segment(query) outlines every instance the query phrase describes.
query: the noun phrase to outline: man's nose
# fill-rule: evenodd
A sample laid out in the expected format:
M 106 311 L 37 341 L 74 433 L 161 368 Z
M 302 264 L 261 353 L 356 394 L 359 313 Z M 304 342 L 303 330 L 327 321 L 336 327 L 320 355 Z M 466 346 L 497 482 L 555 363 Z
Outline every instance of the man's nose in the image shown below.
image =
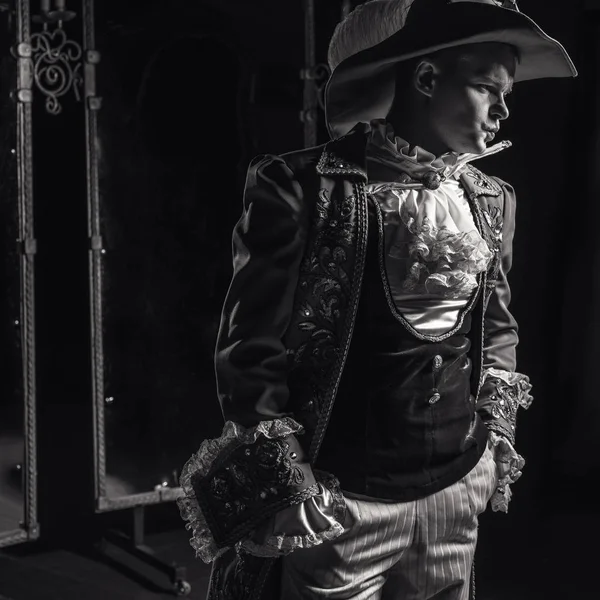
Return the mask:
M 510 112 L 508 108 L 504 98 L 502 96 L 493 106 L 491 110 L 492 114 L 496 119 L 500 120 L 504 120 L 508 118 L 510 114 Z

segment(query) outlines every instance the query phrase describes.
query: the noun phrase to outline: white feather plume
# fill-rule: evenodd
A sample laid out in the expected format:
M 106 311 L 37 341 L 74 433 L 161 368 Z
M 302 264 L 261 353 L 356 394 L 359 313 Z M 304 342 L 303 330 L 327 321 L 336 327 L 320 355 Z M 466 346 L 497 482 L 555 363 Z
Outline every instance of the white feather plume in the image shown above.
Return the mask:
M 348 57 L 361 51 L 376 45 L 391 36 L 404 26 L 407 15 L 414 0 L 372 0 L 360 4 L 339 23 L 333 33 L 328 50 L 328 63 L 332 70 Z

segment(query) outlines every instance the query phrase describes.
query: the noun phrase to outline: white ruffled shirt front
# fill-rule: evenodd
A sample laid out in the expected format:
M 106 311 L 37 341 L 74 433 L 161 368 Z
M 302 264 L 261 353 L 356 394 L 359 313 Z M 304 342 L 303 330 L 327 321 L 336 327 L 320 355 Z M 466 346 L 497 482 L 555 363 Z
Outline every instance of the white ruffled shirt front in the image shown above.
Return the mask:
M 429 335 L 441 335 L 454 327 L 461 311 L 478 285 L 477 275 L 487 269 L 492 254 L 477 229 L 467 200 L 458 180 L 453 177 L 444 181 L 437 190 L 407 189 L 396 183 L 369 183 L 366 188 L 372 202 L 376 202 L 382 221 L 383 260 L 387 276 L 384 282 L 397 309 L 416 331 Z
M 458 321 L 461 310 L 465 307 L 478 284 L 478 275 L 487 269 L 492 253 L 477 229 L 470 206 L 459 180 L 460 175 L 468 162 L 493 154 L 509 146 L 509 142 L 502 142 L 491 147 L 480 155 L 449 152 L 437 157 L 417 146 L 412 147 L 403 139 L 395 135 L 392 126 L 383 120 L 376 120 L 371 123 L 372 130 L 367 146 L 367 167 L 370 179 L 365 189 L 380 215 L 384 266 L 387 276 L 384 283 L 398 313 L 419 333 L 436 336 L 450 331 Z M 436 173 L 441 183 L 437 189 L 429 189 L 419 181 L 427 174 Z M 413 180 L 407 183 L 408 176 Z

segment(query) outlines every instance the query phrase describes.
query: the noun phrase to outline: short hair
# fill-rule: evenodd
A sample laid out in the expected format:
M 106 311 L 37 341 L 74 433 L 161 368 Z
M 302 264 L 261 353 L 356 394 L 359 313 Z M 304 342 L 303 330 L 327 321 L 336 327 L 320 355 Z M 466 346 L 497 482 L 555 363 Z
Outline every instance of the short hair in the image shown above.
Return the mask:
M 506 44 L 503 42 L 480 42 L 476 43 L 471 43 L 447 48 L 439 50 L 427 56 L 438 63 L 443 67 L 454 66 L 463 59 L 467 59 L 473 56 L 477 55 L 482 45 L 495 44 L 509 47 L 513 54 L 517 62 L 520 62 L 520 52 L 518 48 L 510 44 Z
M 396 67 L 396 86 L 408 85 L 418 65 L 422 60 L 427 59 L 437 63 L 442 69 L 454 68 L 461 60 L 477 55 L 479 47 L 489 42 L 481 42 L 456 46 L 442 49 L 403 61 L 399 62 Z M 520 54 L 518 49 L 512 45 L 506 44 L 512 51 L 518 63 L 520 60 Z M 491 42 L 493 43 L 504 44 L 501 42 Z

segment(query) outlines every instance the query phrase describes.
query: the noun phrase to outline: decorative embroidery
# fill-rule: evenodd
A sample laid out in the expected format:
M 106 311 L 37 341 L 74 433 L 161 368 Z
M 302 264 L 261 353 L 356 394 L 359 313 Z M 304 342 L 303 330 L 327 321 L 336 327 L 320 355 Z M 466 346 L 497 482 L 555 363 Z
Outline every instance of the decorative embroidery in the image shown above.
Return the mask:
M 529 408 L 533 399 L 529 392 L 533 388 L 527 375 L 492 368 L 486 370 L 483 376 L 485 382 L 490 380 L 491 386 L 489 397 L 491 404 L 489 408 L 490 413 L 495 420 L 487 423 L 489 428 L 506 436 L 510 442 L 514 444 L 515 437 L 517 413 L 519 407 Z
M 502 194 L 502 190 L 495 181 L 470 164 L 468 164 L 464 172 L 465 176 L 472 180 L 472 184 L 477 188 L 476 190 L 479 194 L 491 196 L 498 196 Z
M 502 212 L 498 206 L 493 207 L 488 209 L 482 208 L 482 211 L 487 224 L 491 231 L 495 241 L 500 246 L 502 242 L 503 230 L 503 219 Z
M 476 215 L 480 217 L 478 227 L 490 250 L 493 254 L 487 270 L 484 302 L 486 307 L 493 290 L 498 282 L 498 275 L 500 270 L 502 254 L 503 222 L 502 208 L 494 203 L 502 201 L 491 198 L 478 200 L 477 196 L 487 196 L 497 197 L 502 195 L 502 191 L 499 185 L 491 178 L 469 164 L 463 175 L 463 184 L 470 192 L 469 196 L 473 203 Z
M 366 180 L 366 175 L 364 171 L 357 166 L 339 157 L 334 153 L 327 150 L 324 150 L 317 166 L 317 171 L 319 174 L 332 175 L 357 175 Z
M 489 299 L 489 294 L 493 288 L 497 285 L 501 262 L 503 230 L 503 216 L 500 207 L 496 206 L 490 207 L 481 207 L 481 211 L 485 220 L 489 233 L 484 235 L 489 248 L 493 252 L 493 256 L 488 267 L 488 276 L 486 285 Z
M 305 476 L 301 468 L 293 463 L 293 453 L 289 453 L 290 444 L 281 439 L 259 438 L 253 445 L 240 445 L 226 457 L 221 458 L 222 464 L 213 469 L 212 473 L 207 477 L 199 473 L 191 475 L 192 486 L 218 546 L 229 546 L 254 525 L 250 520 L 266 518 L 265 511 L 275 512 L 271 509 L 285 499 L 288 500 L 287 504 L 294 504 L 318 492 L 316 485 L 308 488 L 309 492 L 300 498 L 297 488 L 305 482 Z
M 207 564 L 227 550 L 221 542 L 221 537 L 213 535 L 215 519 L 211 515 L 211 503 L 207 501 L 205 487 L 210 488 L 211 476 L 225 465 L 230 456 L 235 456 L 235 450 L 255 444 L 261 438 L 268 440 L 288 438 L 297 444 L 299 440 L 292 435 L 301 434 L 304 430 L 302 425 L 287 416 L 286 418 L 260 422 L 257 426 L 248 429 L 231 421 L 227 421 L 219 438 L 203 440 L 199 450 L 187 461 L 178 480 L 184 494 L 177 501 L 187 529 L 192 531 L 190 542 L 197 555 Z M 232 522 L 217 523 L 216 527 L 221 533 L 229 531 L 236 525 Z M 222 484 L 214 483 L 216 492 L 221 493 Z M 249 510 L 248 518 L 255 516 Z M 203 480 L 207 484 L 203 486 L 199 483 Z M 290 452 L 290 460 L 295 458 Z
M 278 496 L 282 488 L 292 485 L 301 485 L 304 480 L 304 474 L 300 468 L 293 465 L 287 455 L 290 445 L 282 440 L 266 440 L 262 439 L 252 446 L 247 446 L 241 453 L 241 448 L 236 451 L 223 469 L 213 476 L 210 487 L 213 497 L 219 499 L 224 505 L 224 516 L 230 517 L 246 510 L 246 504 L 254 502 L 257 496 L 265 500 L 271 496 Z
M 332 203 L 328 191 L 324 189 L 319 191 L 314 224 L 315 237 L 301 266 L 299 286 L 302 292 L 296 311 L 299 318 L 297 326 L 301 331 L 309 333 L 310 337 L 300 343 L 294 357 L 294 365 L 302 365 L 302 371 L 310 375 L 310 397 L 302 408 L 319 414 L 323 408 L 322 386 L 317 383 L 328 376 L 338 353 L 340 345 L 339 330 L 340 319 L 344 315 L 350 294 L 351 281 L 347 271 L 348 257 L 347 248 L 352 247 L 356 236 L 354 218 L 355 196 L 347 196 L 340 204 Z

